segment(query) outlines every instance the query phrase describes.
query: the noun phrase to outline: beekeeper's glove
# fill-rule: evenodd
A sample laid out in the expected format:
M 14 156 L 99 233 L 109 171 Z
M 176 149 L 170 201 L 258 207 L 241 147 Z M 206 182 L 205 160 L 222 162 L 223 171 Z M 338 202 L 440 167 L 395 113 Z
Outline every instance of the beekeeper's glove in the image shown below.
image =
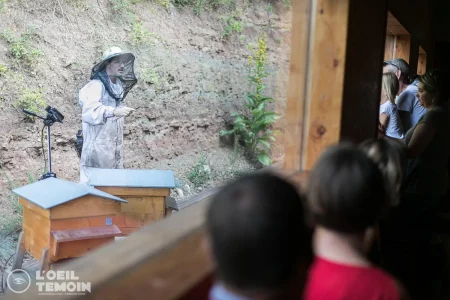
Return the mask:
M 136 110 L 130 107 L 124 106 L 119 107 L 115 108 L 113 112 L 114 116 L 119 118 L 122 117 L 128 116 L 132 111 L 134 111 Z

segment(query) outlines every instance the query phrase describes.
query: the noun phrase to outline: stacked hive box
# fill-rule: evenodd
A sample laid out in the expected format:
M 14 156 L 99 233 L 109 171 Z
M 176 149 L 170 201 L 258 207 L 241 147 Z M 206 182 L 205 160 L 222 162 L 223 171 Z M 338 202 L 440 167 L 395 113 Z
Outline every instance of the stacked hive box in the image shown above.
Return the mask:
M 36 259 L 46 259 L 51 262 L 62 259 L 82 256 L 87 252 L 113 240 L 122 234 L 117 224 L 117 215 L 120 211 L 122 202 L 126 204 L 125 200 L 96 189 L 88 185 L 75 183 L 55 178 L 48 178 L 13 190 L 19 197 L 19 202 L 23 207 L 23 227 L 19 247 L 31 254 Z M 47 258 L 42 258 L 43 254 L 48 255 Z
M 121 169 L 92 169 L 88 184 L 98 189 L 110 194 L 127 200 L 127 203 L 121 204 L 121 210 L 116 219 L 117 225 L 124 234 L 128 234 L 142 227 L 142 226 L 161 219 L 165 217 L 166 213 L 166 197 L 170 195 L 170 189 L 175 187 L 174 173 L 169 170 L 143 170 Z

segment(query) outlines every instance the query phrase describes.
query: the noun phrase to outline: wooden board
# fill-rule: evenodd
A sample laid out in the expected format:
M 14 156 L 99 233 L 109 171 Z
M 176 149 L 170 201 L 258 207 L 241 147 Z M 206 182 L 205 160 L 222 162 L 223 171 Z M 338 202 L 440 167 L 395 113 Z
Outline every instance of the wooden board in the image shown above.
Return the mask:
M 121 203 L 121 213 L 147 213 L 153 216 L 154 220 L 162 219 L 164 215 L 165 205 L 165 197 L 159 196 L 161 197 L 129 197 L 123 198 L 129 202 L 127 203 Z
M 114 214 L 110 215 L 107 215 L 90 217 L 86 217 L 65 219 L 55 219 L 51 220 L 50 226 L 51 230 L 60 230 L 73 229 L 94 227 L 107 225 L 107 219 L 111 219 L 111 224 L 116 225 L 120 227 L 125 225 L 125 219 L 123 216 L 119 216 Z
M 50 213 L 50 211 L 42 208 L 36 205 L 21 197 L 19 197 L 19 202 L 22 206 L 27 208 L 44 217 L 48 219 L 49 219 Z
M 57 257 L 61 255 L 59 251 L 62 243 L 77 241 L 89 240 L 90 241 L 85 241 L 85 244 L 90 244 L 93 242 L 91 240 L 101 240 L 105 238 L 114 237 L 122 235 L 120 230 L 115 224 L 110 226 L 106 226 L 86 228 L 63 230 L 51 231 L 52 239 L 51 243 L 52 247 L 52 257 Z M 76 254 L 72 257 L 82 256 Z M 80 242 L 80 246 L 84 243 Z M 85 251 L 83 247 L 81 251 Z
M 294 1 L 292 11 L 293 20 L 292 23 L 292 47 L 296 51 L 291 51 L 290 64 L 290 73 L 285 117 L 286 119 L 286 125 L 284 133 L 284 168 L 287 170 L 296 171 L 303 168 L 302 155 L 304 151 L 304 138 L 306 135 L 307 126 L 308 122 L 306 112 L 306 101 L 308 96 L 310 81 L 307 81 L 309 71 L 311 67 L 310 62 L 311 48 L 310 50 L 312 18 L 311 17 L 312 1 Z
M 45 217 L 28 208 L 29 207 L 23 207 L 23 239 L 25 250 L 37 259 L 40 259 L 42 254 L 43 249 L 50 246 L 50 221 Z
M 124 225 L 118 227 L 125 233 L 126 229 L 126 228 L 130 228 L 131 231 L 131 229 L 136 230 L 146 225 L 159 220 L 163 219 L 163 217 L 157 219 L 156 220 L 152 214 L 142 213 L 122 213 L 118 216 L 120 216 L 124 218 Z
M 311 68 L 309 76 L 310 92 L 307 98 L 308 104 L 308 115 L 306 119 L 309 124 L 308 134 L 304 146 L 306 153 L 304 165 L 304 169 L 309 170 L 318 158 L 323 149 L 339 141 L 340 137 L 341 114 L 343 101 L 344 75 L 345 71 L 349 9 L 349 0 L 336 1 L 318 0 L 316 10 L 312 11 L 314 23 L 314 38 L 312 39 Z
M 96 188 L 110 194 L 118 197 L 125 196 L 169 196 L 170 194 L 170 189 L 156 188 L 138 188 L 116 187 L 105 187 L 98 186 L 94 187 Z
M 411 75 L 417 74 L 418 59 L 419 55 L 419 50 L 420 46 L 419 45 L 419 41 L 416 37 L 412 36 L 411 36 L 410 40 L 410 44 L 409 63 L 409 71 Z
M 121 202 L 116 201 L 104 198 L 93 196 L 85 196 L 67 203 L 55 207 L 50 210 L 50 219 L 61 219 L 81 217 L 85 217 L 107 215 L 114 214 L 120 211 L 120 206 Z
M 426 70 L 427 62 L 427 55 L 423 53 L 419 53 L 418 62 L 417 70 L 417 74 L 421 75 L 425 74 Z
M 86 240 L 74 241 L 62 243 L 58 246 L 58 250 L 57 255 L 52 254 L 50 258 L 52 262 L 63 259 L 81 257 L 85 255 L 90 251 L 97 249 L 101 247 L 110 243 L 114 242 L 114 237 L 107 237 L 103 238 L 93 239 Z M 54 247 L 53 242 L 51 247 Z
M 110 226 L 105 226 L 86 228 L 75 229 L 65 230 L 61 230 L 51 231 L 51 233 L 56 242 L 59 243 L 74 241 L 90 239 L 102 238 L 107 237 L 114 237 L 121 234 L 119 229 L 115 224 Z
M 386 35 L 385 46 L 384 59 L 385 61 L 390 60 L 392 60 L 394 55 L 394 50 L 396 37 L 392 35 Z
M 409 35 L 409 33 L 403 26 L 395 17 L 392 13 L 388 12 L 387 23 L 386 29 L 386 33 L 392 35 Z
M 404 59 L 408 64 L 410 60 L 410 51 L 411 37 L 409 36 L 404 35 L 402 36 L 397 36 L 396 39 L 394 53 L 394 58 L 400 58 Z

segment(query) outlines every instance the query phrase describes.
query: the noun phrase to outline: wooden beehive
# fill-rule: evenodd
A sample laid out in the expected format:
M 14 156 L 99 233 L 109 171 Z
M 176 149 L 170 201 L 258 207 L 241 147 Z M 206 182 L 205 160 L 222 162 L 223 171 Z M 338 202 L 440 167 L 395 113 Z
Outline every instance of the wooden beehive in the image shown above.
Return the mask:
M 48 249 L 48 259 L 53 262 L 62 259 L 82 256 L 88 251 L 115 240 L 115 236 L 121 236 L 117 215 L 120 210 L 120 204 L 127 202 L 117 197 L 96 189 L 88 185 L 71 182 L 55 178 L 49 178 L 12 190 L 19 198 L 19 203 L 23 206 L 22 245 L 26 251 L 39 260 L 44 249 Z
M 120 222 L 124 226 L 119 226 L 121 230 L 124 234 L 128 234 L 142 227 L 142 226 L 161 219 L 165 218 L 165 205 L 166 197 L 170 195 L 170 189 L 175 187 L 174 173 L 170 170 L 144 170 L 122 169 L 92 169 L 88 184 L 98 189 L 110 194 L 127 200 L 127 203 L 121 203 L 121 211 L 118 217 L 123 218 Z

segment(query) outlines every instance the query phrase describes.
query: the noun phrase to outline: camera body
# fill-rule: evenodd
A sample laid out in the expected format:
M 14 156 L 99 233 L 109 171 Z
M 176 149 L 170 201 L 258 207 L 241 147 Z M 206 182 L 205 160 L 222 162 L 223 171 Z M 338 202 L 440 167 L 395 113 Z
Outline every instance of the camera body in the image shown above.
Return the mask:
M 46 110 L 48 114 L 47 115 L 47 119 L 49 119 L 54 122 L 58 122 L 62 123 L 64 117 L 57 109 L 50 106 L 48 106 L 44 109 Z

